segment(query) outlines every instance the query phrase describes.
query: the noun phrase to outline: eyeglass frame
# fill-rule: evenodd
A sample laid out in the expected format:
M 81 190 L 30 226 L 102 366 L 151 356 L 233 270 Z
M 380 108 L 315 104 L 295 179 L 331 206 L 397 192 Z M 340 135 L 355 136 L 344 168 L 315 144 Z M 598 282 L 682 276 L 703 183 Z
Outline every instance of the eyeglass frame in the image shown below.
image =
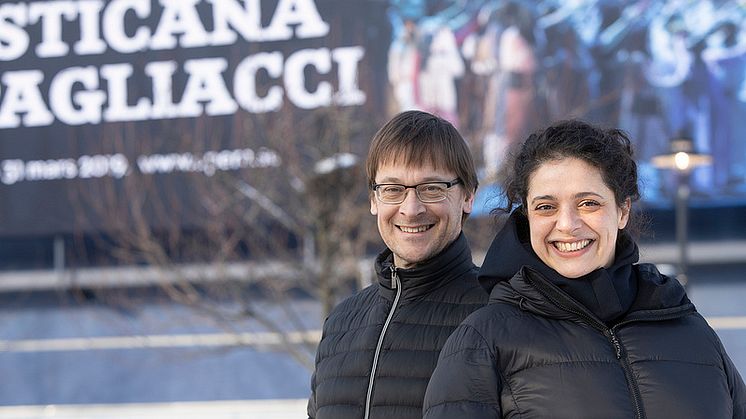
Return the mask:
M 405 201 L 407 197 L 406 189 L 414 189 L 417 199 L 422 203 L 426 204 L 442 202 L 448 197 L 445 195 L 440 199 L 436 201 L 424 201 L 420 196 L 418 189 L 419 186 L 433 184 L 442 184 L 446 185 L 446 192 L 456 185 L 464 183 L 459 177 L 451 181 L 432 181 L 424 182 L 413 185 L 407 185 L 395 183 L 374 183 L 371 187 L 377 200 L 383 204 L 392 205 L 399 205 Z M 404 193 L 402 199 L 398 202 L 387 202 L 382 200 L 378 191 L 380 186 L 400 186 L 404 188 Z

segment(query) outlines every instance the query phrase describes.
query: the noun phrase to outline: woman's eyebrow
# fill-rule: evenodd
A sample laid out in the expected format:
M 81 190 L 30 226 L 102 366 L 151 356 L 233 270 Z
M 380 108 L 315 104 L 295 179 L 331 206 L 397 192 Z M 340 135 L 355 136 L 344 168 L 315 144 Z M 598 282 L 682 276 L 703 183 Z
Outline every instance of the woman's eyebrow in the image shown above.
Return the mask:
M 537 196 L 532 199 L 531 202 L 532 204 L 537 201 L 540 200 L 555 200 L 555 197 L 551 195 L 540 195 L 542 196 Z
M 605 199 L 604 196 L 594 192 L 579 192 L 573 196 L 577 199 L 582 198 L 586 198 L 590 196 L 599 197 L 597 198 Z M 542 200 L 556 200 L 556 197 L 552 195 L 541 195 L 533 198 L 531 201 L 532 204 L 537 201 Z

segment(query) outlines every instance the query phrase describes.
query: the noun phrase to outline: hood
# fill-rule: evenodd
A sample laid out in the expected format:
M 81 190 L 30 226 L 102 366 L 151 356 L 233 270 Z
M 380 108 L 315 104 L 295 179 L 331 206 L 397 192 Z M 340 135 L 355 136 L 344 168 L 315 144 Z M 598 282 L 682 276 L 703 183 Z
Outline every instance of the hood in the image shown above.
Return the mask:
M 669 309 L 679 306 L 692 305 L 684 288 L 677 279 L 661 274 L 655 265 L 646 263 L 635 265 L 638 277 L 638 291 L 637 296 L 632 306 L 631 311 L 639 311 Z
M 498 282 L 510 280 L 523 266 L 532 266 L 545 276 L 549 276 L 554 271 L 540 261 L 530 246 L 528 223 L 520 207 L 513 211 L 504 226 L 498 231 L 488 250 L 478 275 L 479 282 L 489 293 Z
M 480 283 L 491 292 L 490 302 L 511 302 L 538 314 L 561 318 L 568 315 L 566 311 L 569 306 L 574 312 L 583 312 L 606 323 L 611 323 L 632 311 L 653 310 L 676 307 L 689 303 L 682 286 L 676 281 L 662 275 L 651 265 L 634 265 L 639 259 L 638 247 L 625 231 L 620 232 L 613 264 L 607 268 L 601 268 L 579 278 L 571 279 L 562 276 L 542 262 L 530 247 L 528 221 L 519 207 L 511 215 L 503 228 L 496 236 L 487 254 L 479 275 Z

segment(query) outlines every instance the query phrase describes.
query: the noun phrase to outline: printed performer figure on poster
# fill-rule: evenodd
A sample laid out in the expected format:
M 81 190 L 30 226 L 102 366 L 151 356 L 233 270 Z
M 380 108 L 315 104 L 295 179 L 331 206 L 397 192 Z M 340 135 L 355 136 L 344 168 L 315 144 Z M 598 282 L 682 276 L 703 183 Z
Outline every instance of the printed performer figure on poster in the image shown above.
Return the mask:
M 495 109 L 495 124 L 492 132 L 485 137 L 483 147 L 486 179 L 495 179 L 504 158 L 511 148 L 519 144 L 521 139 L 533 128 L 536 120 L 541 120 L 541 113 L 536 105 L 536 80 L 538 69 L 533 22 L 530 10 L 517 3 L 509 3 L 504 9 L 502 15 L 505 29 L 500 35 L 498 49 L 499 53 L 498 62 L 500 67 L 497 84 L 497 103 Z
M 421 104 L 424 110 L 440 116 L 458 127 L 456 79 L 463 76 L 465 68 L 453 31 L 447 25 L 442 25 L 436 30 L 429 45 L 428 52 L 423 61 L 423 70 L 420 75 L 419 83 L 421 99 Z
M 392 88 L 398 111 L 417 109 L 419 100 L 418 89 L 418 83 L 420 68 L 420 37 L 416 22 L 410 17 L 405 17 L 399 33 L 391 44 L 388 55 L 388 64 L 387 69 L 389 82 Z

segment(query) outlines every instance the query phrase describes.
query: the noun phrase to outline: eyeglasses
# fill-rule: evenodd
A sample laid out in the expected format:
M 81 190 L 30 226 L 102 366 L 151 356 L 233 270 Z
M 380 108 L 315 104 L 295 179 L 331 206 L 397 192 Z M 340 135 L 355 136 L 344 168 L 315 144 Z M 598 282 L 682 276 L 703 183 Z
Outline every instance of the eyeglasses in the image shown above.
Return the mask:
M 385 204 L 401 204 L 405 199 L 407 195 L 407 189 L 415 189 L 416 195 L 422 203 L 434 203 L 442 201 L 446 199 L 448 190 L 455 185 L 462 183 L 460 179 L 449 181 L 426 182 L 410 186 L 401 184 L 386 183 L 380 184 L 375 184 L 371 187 L 375 192 L 376 198 L 381 202 Z

